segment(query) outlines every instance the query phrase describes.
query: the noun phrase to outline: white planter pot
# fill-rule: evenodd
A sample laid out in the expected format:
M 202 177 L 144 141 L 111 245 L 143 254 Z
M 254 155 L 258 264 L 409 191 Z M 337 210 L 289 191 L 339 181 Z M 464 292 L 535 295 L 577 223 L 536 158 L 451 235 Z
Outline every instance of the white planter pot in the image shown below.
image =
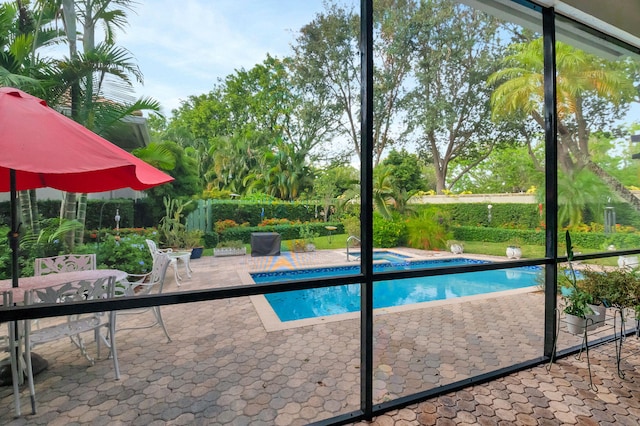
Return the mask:
M 241 247 L 243 248 L 214 248 L 214 257 L 235 256 L 241 255 L 245 255 L 246 253 L 246 247 Z
M 588 305 L 593 310 L 594 314 L 590 315 L 587 315 L 587 330 L 591 331 L 597 329 L 605 324 L 606 308 L 604 305 Z
M 314 252 L 316 248 L 315 244 L 309 243 L 307 245 L 306 243 L 305 250 L 307 252 Z
M 463 249 L 462 245 L 458 244 L 452 244 L 450 247 L 450 251 L 454 254 L 461 254 L 463 253 Z
M 567 325 L 567 331 L 572 334 L 579 335 L 584 334 L 586 325 L 586 319 L 584 318 L 569 314 L 565 314 L 565 321 Z
M 520 259 L 522 255 L 522 253 L 520 247 L 508 246 L 506 250 L 506 256 L 510 259 Z

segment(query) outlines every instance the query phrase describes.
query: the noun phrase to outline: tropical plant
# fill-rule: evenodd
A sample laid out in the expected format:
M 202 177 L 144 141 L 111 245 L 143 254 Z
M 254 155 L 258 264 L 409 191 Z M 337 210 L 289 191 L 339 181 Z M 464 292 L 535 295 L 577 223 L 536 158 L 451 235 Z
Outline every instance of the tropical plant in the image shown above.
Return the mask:
M 445 249 L 447 241 L 452 239 L 453 235 L 448 229 L 446 218 L 439 212 L 432 208 L 422 210 L 417 216 L 408 219 L 406 223 L 407 229 L 407 242 L 410 247 L 426 250 L 434 250 Z
M 320 199 L 324 211 L 329 211 L 333 203 L 339 205 L 337 198 L 359 182 L 359 178 L 357 170 L 353 167 L 339 164 L 335 164 L 325 169 L 317 172 L 317 176 L 313 182 L 313 195 L 316 199 Z M 324 220 L 328 221 L 328 216 L 325 214 Z
M 163 200 L 165 208 L 165 215 L 160 221 L 158 228 L 158 238 L 161 245 L 168 247 L 185 248 L 188 237 L 186 226 L 183 222 L 183 211 L 192 201 L 183 202 L 178 199 L 172 199 L 166 196 Z
M 345 232 L 350 236 L 354 236 L 360 239 L 361 231 L 360 224 L 360 220 L 357 216 L 350 215 L 342 217 L 341 222 L 343 225 Z
M 47 257 L 54 256 L 69 250 L 69 247 L 64 244 L 64 235 L 72 231 L 82 229 L 82 224 L 75 220 L 67 220 L 56 218 L 42 220 L 38 234 L 28 233 L 22 236 L 20 241 L 21 249 L 30 253 L 30 257 Z
M 393 199 L 395 187 L 391 168 L 387 167 L 378 167 L 374 169 L 373 186 L 373 201 L 377 212 L 383 217 L 388 220 L 391 219 Z

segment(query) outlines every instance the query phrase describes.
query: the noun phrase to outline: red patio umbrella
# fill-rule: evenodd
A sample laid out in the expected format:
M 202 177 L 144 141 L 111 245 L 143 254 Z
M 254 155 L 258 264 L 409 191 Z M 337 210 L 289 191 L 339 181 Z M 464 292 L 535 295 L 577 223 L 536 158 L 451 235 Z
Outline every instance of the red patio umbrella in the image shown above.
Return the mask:
M 142 190 L 171 181 L 172 177 L 153 167 L 49 107 L 45 101 L 14 88 L 1 87 L 0 95 L 0 191 L 11 191 L 11 221 L 10 242 L 13 252 L 13 286 L 18 287 L 17 239 L 18 235 L 16 191 L 48 187 L 70 192 L 101 192 L 130 187 L 135 190 Z

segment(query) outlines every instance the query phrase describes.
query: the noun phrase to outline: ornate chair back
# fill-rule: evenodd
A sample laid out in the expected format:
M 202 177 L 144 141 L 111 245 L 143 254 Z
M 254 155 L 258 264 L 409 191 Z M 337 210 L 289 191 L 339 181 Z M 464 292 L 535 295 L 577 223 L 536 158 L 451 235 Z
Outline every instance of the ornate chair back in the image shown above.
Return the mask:
M 34 266 L 34 275 L 39 276 L 54 273 L 68 272 L 86 270 L 91 270 L 96 269 L 96 254 L 68 254 L 58 256 L 42 258 L 36 258 Z

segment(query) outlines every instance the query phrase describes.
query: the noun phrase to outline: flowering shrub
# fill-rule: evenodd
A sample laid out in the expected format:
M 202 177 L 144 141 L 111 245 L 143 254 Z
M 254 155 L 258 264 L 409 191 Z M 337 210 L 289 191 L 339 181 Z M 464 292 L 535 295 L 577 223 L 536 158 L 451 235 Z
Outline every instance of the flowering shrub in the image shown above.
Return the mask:
M 214 226 L 217 233 L 220 233 L 230 228 L 237 227 L 238 225 L 234 220 L 228 219 L 224 219 L 226 220 L 217 221 Z
M 261 227 L 277 225 L 287 225 L 295 223 L 285 218 L 266 218 L 268 219 L 264 219 L 257 225 Z

